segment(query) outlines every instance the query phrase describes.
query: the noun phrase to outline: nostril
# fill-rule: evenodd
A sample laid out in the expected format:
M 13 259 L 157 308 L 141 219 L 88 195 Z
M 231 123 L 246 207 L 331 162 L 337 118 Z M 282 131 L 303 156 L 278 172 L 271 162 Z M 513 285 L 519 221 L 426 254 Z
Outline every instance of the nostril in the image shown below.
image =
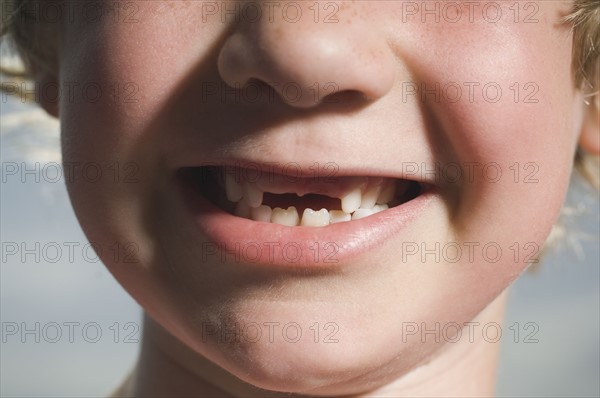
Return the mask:
M 349 104 L 361 102 L 370 101 L 371 99 L 365 93 L 358 90 L 340 90 L 327 95 L 322 98 L 321 102 L 325 104 L 331 104 L 342 103 Z
M 239 87 L 250 93 L 260 90 L 263 94 L 264 85 L 271 86 L 267 94 L 272 95 L 272 89 L 277 94 L 278 100 L 292 107 L 303 108 L 314 108 L 322 104 L 351 103 L 358 106 L 374 101 L 386 95 L 393 86 L 396 78 L 395 57 L 384 42 L 373 34 L 366 34 L 360 29 L 345 30 L 333 27 L 318 29 L 310 32 L 302 31 L 302 40 L 291 30 L 301 28 L 294 26 L 261 23 L 254 25 L 250 28 L 238 29 L 223 43 L 217 62 L 220 75 L 224 82 L 233 87 Z M 372 54 L 378 54 L 374 60 Z
M 236 86 L 245 93 L 242 98 L 252 98 L 256 96 L 269 99 L 269 102 L 280 101 L 294 107 L 305 108 L 315 107 L 324 102 L 331 103 L 337 103 L 342 102 L 351 98 L 358 98 L 362 95 L 357 91 L 351 90 L 346 90 L 340 91 L 337 85 L 330 82 L 324 85 L 317 82 L 311 84 L 301 83 L 294 81 L 279 81 L 273 80 L 267 82 L 258 78 L 250 78 L 244 83 Z
M 250 78 L 244 81 L 233 81 L 225 82 L 221 87 L 222 92 L 218 94 L 221 98 L 233 99 L 247 103 L 265 102 L 271 104 L 275 102 L 282 102 L 293 107 L 303 108 L 307 109 L 324 105 L 343 105 L 349 109 L 355 106 L 363 106 L 367 102 L 374 100 L 361 91 L 357 90 L 338 90 L 338 86 L 331 83 L 320 85 L 316 83 L 306 86 L 292 81 L 280 82 L 275 81 L 267 82 L 257 78 Z
M 317 82 L 310 85 L 305 84 L 303 85 L 293 82 L 286 82 L 279 84 L 269 84 L 269 88 L 275 91 L 282 101 L 291 106 L 302 108 L 311 108 L 327 104 L 342 104 L 350 106 L 354 104 L 357 105 L 363 104 L 367 101 L 370 101 L 366 94 L 358 90 L 348 90 L 340 89 L 338 85 L 330 82 L 324 85 Z

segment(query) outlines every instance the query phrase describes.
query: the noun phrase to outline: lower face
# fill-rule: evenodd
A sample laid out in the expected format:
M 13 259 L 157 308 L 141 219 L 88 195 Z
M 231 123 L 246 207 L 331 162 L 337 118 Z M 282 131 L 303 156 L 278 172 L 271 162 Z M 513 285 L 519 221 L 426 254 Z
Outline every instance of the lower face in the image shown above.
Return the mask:
M 357 392 L 395 380 L 438 352 L 443 342 L 423 341 L 420 333 L 406 335 L 407 325 L 463 324 L 471 320 L 514 280 L 538 251 L 554 223 L 566 191 L 576 140 L 576 93 L 571 82 L 571 38 L 568 30 L 557 24 L 565 2 L 533 2 L 517 16 L 508 3 L 499 7 L 500 20 L 475 8 L 472 21 L 464 3 L 461 20 L 442 13 L 439 21 L 404 2 L 335 3 L 337 24 L 314 23 L 313 10 L 296 24 L 277 16 L 254 24 L 207 14 L 202 2 L 135 2 L 136 23 L 106 17 L 92 23 L 81 18 L 64 24 L 60 85 L 78 82 L 81 88 L 93 83 L 104 90 L 100 100 L 60 98 L 64 164 L 78 165 L 68 187 L 77 216 L 107 267 L 153 318 L 192 349 L 254 385 L 272 390 L 329 394 Z M 257 44 L 272 66 L 249 70 L 260 84 L 232 89 L 226 86 L 227 48 L 239 37 Z M 319 75 L 320 82 L 340 83 L 345 89 L 318 103 L 300 105 L 267 87 L 269 73 L 286 83 Z M 341 58 L 326 52 L 343 45 L 346 35 L 354 40 Z M 86 172 L 99 165 L 103 176 Z M 522 19 L 534 12 L 535 24 Z M 370 99 L 358 94 L 371 90 Z

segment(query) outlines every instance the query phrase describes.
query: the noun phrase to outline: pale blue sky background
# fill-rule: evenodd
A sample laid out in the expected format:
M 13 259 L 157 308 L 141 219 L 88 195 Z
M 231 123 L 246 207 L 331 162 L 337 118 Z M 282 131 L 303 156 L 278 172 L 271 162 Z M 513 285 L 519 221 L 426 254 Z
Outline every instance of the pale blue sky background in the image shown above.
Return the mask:
M 75 218 L 63 183 L 35 182 L 33 176 L 27 176 L 24 183 L 19 177 L 5 175 L 12 162 L 43 165 L 60 160 L 58 124 L 46 117 L 41 110 L 12 98 L 2 97 L 0 115 L 2 176 L 0 203 L 3 255 L 0 285 L 2 334 L 0 373 L 2 396 L 41 397 L 99 397 L 108 395 L 133 365 L 139 348 L 138 344 L 123 342 L 129 332 L 135 332 L 127 322 L 140 323 L 141 314 L 138 306 L 114 280 L 101 263 L 88 261 L 82 248 L 87 242 Z M 523 275 L 512 288 L 502 344 L 498 391 L 499 396 L 563 397 L 568 396 L 596 397 L 600 395 L 599 379 L 600 369 L 600 267 L 599 252 L 600 218 L 598 194 L 575 175 L 568 200 L 568 237 L 550 256 L 538 272 Z M 21 342 L 21 333 L 10 335 L 6 332 L 16 322 L 20 329 L 22 321 L 31 329 L 37 321 L 42 326 L 52 322 L 77 322 L 73 342 L 69 342 L 68 327 L 62 326 L 63 334 L 57 343 L 34 342 L 35 334 L 26 335 L 26 342 Z M 5 250 L 11 242 L 26 242 L 30 248 L 37 242 L 44 244 L 55 242 L 64 249 L 60 260 L 53 264 L 41 258 L 38 264 L 30 254 L 23 263 L 18 256 L 8 256 Z M 526 332 L 524 326 L 528 321 L 538 325 L 537 343 L 523 343 Z M 88 325 L 86 339 L 95 338 L 94 321 L 103 333 L 96 343 L 85 341 L 81 327 Z M 514 342 L 508 327 L 519 321 L 521 333 L 518 344 Z M 73 261 L 69 259 L 65 241 L 76 245 Z M 55 338 L 55 330 L 48 326 L 46 338 Z M 115 343 L 114 329 L 121 331 Z M 55 257 L 56 251 L 48 251 L 48 257 Z M 139 340 L 139 332 L 132 337 Z

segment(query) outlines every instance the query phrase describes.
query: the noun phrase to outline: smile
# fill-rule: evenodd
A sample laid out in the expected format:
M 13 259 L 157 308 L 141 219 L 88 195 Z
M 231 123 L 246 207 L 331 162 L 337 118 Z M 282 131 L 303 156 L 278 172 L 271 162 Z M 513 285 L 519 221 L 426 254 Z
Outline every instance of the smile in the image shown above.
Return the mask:
M 322 227 L 337 223 L 361 219 L 409 201 L 419 195 L 422 190 L 421 185 L 414 181 L 377 177 L 328 177 L 306 178 L 270 173 L 255 173 L 253 177 L 247 170 L 228 167 L 206 167 L 189 170 L 191 179 L 195 181 L 200 192 L 217 206 L 233 215 L 255 221 L 291 226 Z
M 235 262 L 247 262 L 251 256 L 245 249 L 250 245 L 267 246 L 273 249 L 268 259 L 261 258 L 259 262 L 274 264 L 289 263 L 290 253 L 277 253 L 276 249 L 294 245 L 293 264 L 297 266 L 312 265 L 323 257 L 314 250 L 325 250 L 322 254 L 334 263 L 341 262 L 384 243 L 386 239 L 410 224 L 435 194 L 435 187 L 425 182 L 378 175 L 342 175 L 329 177 L 293 176 L 274 172 L 258 173 L 242 166 L 210 165 L 198 167 L 182 167 L 176 174 L 178 183 L 182 190 L 186 204 L 203 238 L 230 254 Z

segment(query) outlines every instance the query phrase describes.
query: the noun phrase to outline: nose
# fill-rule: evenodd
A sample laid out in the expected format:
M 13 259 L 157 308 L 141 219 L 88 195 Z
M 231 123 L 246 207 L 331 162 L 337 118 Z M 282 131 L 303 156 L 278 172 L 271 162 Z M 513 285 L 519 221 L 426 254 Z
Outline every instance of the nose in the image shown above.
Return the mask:
M 359 18 L 349 20 L 340 13 L 335 23 L 314 20 L 312 10 L 304 9 L 300 20 L 293 22 L 276 14 L 272 19 L 264 18 L 250 23 L 240 22 L 224 42 L 218 57 L 218 68 L 221 78 L 231 87 L 242 87 L 252 80 L 257 80 L 272 87 L 281 99 L 291 107 L 308 108 L 316 106 L 335 94 L 346 92 L 360 95 L 365 101 L 374 101 L 386 95 L 393 86 L 395 78 L 394 56 L 382 34 Z

